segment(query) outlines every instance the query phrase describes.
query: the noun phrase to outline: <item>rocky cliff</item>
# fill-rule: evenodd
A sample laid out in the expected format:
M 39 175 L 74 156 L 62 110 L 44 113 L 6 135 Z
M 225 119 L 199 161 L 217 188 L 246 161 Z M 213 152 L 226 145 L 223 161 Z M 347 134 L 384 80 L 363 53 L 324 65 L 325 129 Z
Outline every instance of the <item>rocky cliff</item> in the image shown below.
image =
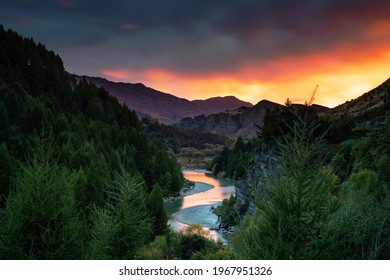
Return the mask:
M 275 177 L 276 173 L 276 167 L 277 163 L 276 154 L 275 148 L 267 145 L 263 144 L 258 151 L 254 156 L 249 169 L 248 169 L 246 177 L 236 183 L 236 202 L 235 206 L 237 210 L 244 209 L 246 208 L 248 213 L 252 215 L 255 209 L 255 198 L 256 194 L 261 193 L 266 194 L 265 189 L 269 185 L 271 180 Z
M 258 130 L 257 126 L 262 126 L 267 109 L 271 109 L 277 107 L 281 107 L 282 105 L 265 100 L 262 100 L 254 106 L 249 108 L 247 107 L 242 107 L 235 110 L 231 110 L 220 113 L 207 116 L 203 115 L 192 118 L 183 118 L 176 126 L 188 129 L 195 130 L 207 133 L 214 133 L 237 138 L 239 136 L 245 139 L 249 139 L 255 136 Z

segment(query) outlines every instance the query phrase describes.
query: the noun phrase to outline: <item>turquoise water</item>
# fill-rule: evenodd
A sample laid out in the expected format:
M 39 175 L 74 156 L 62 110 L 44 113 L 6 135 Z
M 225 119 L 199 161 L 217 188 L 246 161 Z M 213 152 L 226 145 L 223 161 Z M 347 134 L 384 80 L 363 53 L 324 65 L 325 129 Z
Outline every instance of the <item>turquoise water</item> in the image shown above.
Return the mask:
M 210 229 L 217 223 L 218 219 L 216 215 L 211 211 L 212 207 L 217 207 L 223 199 L 229 198 L 235 191 L 234 182 L 229 180 L 220 179 L 201 171 L 184 171 L 183 174 L 185 178 L 191 181 L 212 185 L 214 187 L 206 191 L 187 196 L 183 198 L 165 203 L 165 207 L 169 216 L 169 220 L 168 223 L 174 231 L 179 231 L 192 224 L 198 224 L 206 229 Z M 226 241 L 225 237 L 221 235 L 218 231 L 211 231 L 211 234 L 214 240 L 220 239 Z

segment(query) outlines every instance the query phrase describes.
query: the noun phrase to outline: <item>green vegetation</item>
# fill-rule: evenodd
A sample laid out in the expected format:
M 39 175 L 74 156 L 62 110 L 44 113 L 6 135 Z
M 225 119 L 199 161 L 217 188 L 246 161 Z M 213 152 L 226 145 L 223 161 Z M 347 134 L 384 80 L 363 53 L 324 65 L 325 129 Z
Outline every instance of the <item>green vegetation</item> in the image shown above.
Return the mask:
M 164 208 L 162 192 L 159 184 L 157 182 L 154 186 L 152 191 L 148 199 L 148 206 L 155 219 L 153 223 L 154 231 L 157 235 L 165 234 L 163 233 L 167 230 L 166 226 L 168 218 Z
M 206 149 L 208 145 L 223 145 L 230 141 L 227 137 L 220 135 L 215 134 L 198 132 L 194 130 L 190 130 L 178 127 L 161 124 L 156 120 L 152 120 L 144 118 L 142 120 L 142 124 L 147 135 L 156 143 L 162 144 L 172 150 L 175 154 L 179 153 L 181 148 L 190 147 L 200 150 Z
M 256 152 L 264 145 L 272 145 L 277 153 L 277 171 L 270 182 L 262 182 L 261 193 L 257 193 L 256 210 L 253 216 L 246 216 L 231 239 L 229 247 L 209 240 L 209 233 L 197 225 L 189 226 L 183 233 L 171 233 L 166 226 L 167 217 L 163 205 L 163 197 L 178 194 L 183 184 L 179 163 L 164 150 L 165 144 L 159 140 L 171 130 L 162 126 L 160 133 L 152 129 L 147 134 L 162 133 L 151 143 L 134 113 L 105 91 L 83 80 L 77 80 L 65 71 L 60 57 L 45 47 L 0 27 L 0 259 L 284 259 L 390 259 L 390 127 L 389 98 L 385 99 L 383 107 L 376 110 L 375 119 L 357 123 L 349 116 L 329 115 L 321 117 L 309 106 L 289 106 L 267 112 L 264 124 L 257 138 L 246 142 L 239 137 L 233 149 L 226 148 L 207 166 L 216 174 L 238 179 L 244 178 Z M 207 139 L 208 146 L 196 146 L 196 142 L 205 140 L 183 130 L 181 135 L 173 133 L 168 139 L 176 139 L 171 149 L 177 152 L 192 154 L 200 148 L 214 149 L 218 145 L 227 144 Z M 242 213 L 235 213 L 235 198 L 231 197 L 213 211 L 222 216 L 223 226 L 231 226 Z
M 12 31 L 5 31 L 1 25 L 0 32 L 0 222 L 0 259 L 102 259 L 134 258 L 137 250 L 152 240 L 157 235 L 167 230 L 162 209 L 162 195 L 177 195 L 183 182 L 180 165 L 160 147 L 150 142 L 144 133 L 135 114 L 104 90 L 82 80 L 78 81 L 65 71 L 60 57 L 31 39 L 25 39 Z
M 206 168 L 207 169 L 213 172 L 214 175 L 236 179 L 240 179 L 245 175 L 248 168 L 251 162 L 254 153 L 257 147 L 258 143 L 257 139 L 250 140 L 245 143 L 243 139 L 240 136 L 237 140 L 233 149 L 229 149 L 228 147 L 225 147 L 222 152 L 218 155 L 212 160 L 207 163 Z
M 144 118 L 142 121 L 143 129 L 150 139 L 158 146 L 164 147 L 174 154 L 181 166 L 188 168 L 203 168 L 207 161 L 213 158 L 223 150 L 224 146 L 229 145 L 233 141 L 224 136 L 215 134 L 199 132 L 178 127 L 161 124 L 156 120 L 152 120 Z
M 238 220 L 239 220 L 239 215 L 245 213 L 238 213 L 234 206 L 235 206 L 235 198 L 232 194 L 229 199 L 224 199 L 221 204 L 217 207 L 213 209 L 213 213 L 215 213 L 221 220 L 220 219 L 220 224 L 222 228 L 227 228 L 230 226 L 234 226 L 236 225 Z
M 160 260 L 165 260 L 180 259 L 187 260 L 191 259 L 196 260 L 224 260 L 232 258 L 231 252 L 225 247 L 221 243 L 217 243 L 210 240 L 210 232 L 204 229 L 199 225 L 194 224 L 189 226 L 180 233 L 170 233 L 164 236 L 157 236 L 154 241 L 140 250 L 138 256 L 139 259 Z
M 323 146 L 319 138 L 313 139 L 313 128 L 302 120 L 302 124 L 295 124 L 293 135 L 286 137 L 286 143 L 280 147 L 279 163 L 279 175 L 271 185 L 265 187 L 270 197 L 258 196 L 257 211 L 254 217 L 249 222 L 248 226 L 242 226 L 235 236 L 234 248 L 240 258 L 283 259 L 307 259 L 320 258 L 321 246 L 321 232 L 324 225 L 334 211 L 335 207 L 332 197 L 332 191 L 335 186 L 331 176 L 322 166 L 322 154 Z
M 278 148 L 278 172 L 270 184 L 263 184 L 261 193 L 257 197 L 255 214 L 244 218 L 231 240 L 231 246 L 236 258 L 247 259 L 390 259 L 390 204 L 389 157 L 390 149 L 389 140 L 390 116 L 387 117 L 379 127 L 372 127 L 361 124 L 353 128 L 342 138 L 335 138 L 340 123 L 329 124 L 328 120 L 313 118 L 310 113 L 302 114 L 292 111 L 294 118 L 290 126 L 286 120 L 286 126 L 290 130 L 273 138 Z M 327 134 L 322 136 L 318 134 L 319 129 L 328 126 Z M 267 141 L 271 139 L 272 133 L 266 136 Z
M 28 162 L 21 165 L 20 170 L 14 180 L 13 189 L 7 199 L 5 208 L 1 212 L 1 221 L 2 227 L 0 231 L 1 236 L 0 251 L 1 258 L 18 259 L 43 259 L 74 258 L 80 255 L 81 246 L 79 238 L 82 232 L 82 224 L 77 211 L 74 191 L 79 174 L 70 172 L 67 168 L 61 166 L 52 158 L 53 144 L 42 142 L 36 147 Z

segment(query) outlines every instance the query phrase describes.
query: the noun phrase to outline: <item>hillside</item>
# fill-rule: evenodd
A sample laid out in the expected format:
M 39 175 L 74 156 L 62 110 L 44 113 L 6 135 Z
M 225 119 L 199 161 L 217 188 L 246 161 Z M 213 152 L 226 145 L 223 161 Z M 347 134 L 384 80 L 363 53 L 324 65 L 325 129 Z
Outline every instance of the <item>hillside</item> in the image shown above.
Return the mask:
M 83 76 L 77 79 L 84 79 L 95 84 L 96 86 L 105 88 L 109 93 L 117 98 L 119 102 L 124 103 L 130 108 L 134 110 L 139 118 L 147 117 L 145 118 L 157 119 L 164 124 L 172 124 L 177 122 L 186 117 L 191 117 L 204 114 L 207 115 L 227 110 L 234 109 L 244 106 L 252 107 L 251 103 L 245 102 L 231 96 L 227 97 L 216 97 L 205 100 L 198 100 L 192 101 L 153 89 L 140 83 L 133 84 L 129 83 L 117 83 L 102 78 Z
M 210 133 L 217 133 L 235 138 L 240 136 L 245 139 L 249 139 L 256 135 L 258 125 L 262 127 L 266 110 L 283 106 L 283 105 L 264 100 L 250 108 L 241 108 L 207 116 L 197 116 L 193 118 L 185 118 L 176 124 L 179 127 Z M 364 121 L 375 120 L 379 118 L 383 118 L 384 112 L 389 108 L 390 92 L 390 78 L 377 87 L 355 99 L 347 102 L 332 109 L 320 105 L 314 104 L 311 106 L 317 114 L 323 117 L 331 116 L 340 117 L 344 115 L 349 115 L 349 117 L 357 121 Z M 296 109 L 304 105 L 299 104 L 291 104 L 292 108 Z
M 262 100 L 251 108 L 243 107 L 235 110 L 231 110 L 220 113 L 207 116 L 197 116 L 193 118 L 183 118 L 176 126 L 188 129 L 197 130 L 203 132 L 220 134 L 232 137 L 242 136 L 245 140 L 251 138 L 256 135 L 257 130 L 257 126 L 261 126 L 263 123 L 264 116 L 267 110 L 277 107 L 281 107 L 282 105 L 266 100 Z
M 387 80 L 385 84 L 359 98 L 353 104 L 355 116 L 370 120 L 374 111 L 376 122 L 360 121 L 339 111 L 339 116 L 322 118 L 317 115 L 325 108 L 314 106 L 283 106 L 267 113 L 264 117 L 264 126 L 258 137 L 245 142 L 239 137 L 233 149 L 225 148 L 220 154 L 207 164 L 207 168 L 216 175 L 236 179 L 235 199 L 226 200 L 214 212 L 221 216 L 219 228 L 224 228 L 228 231 L 237 227 L 231 239 L 230 245 L 241 259 L 289 259 L 293 256 L 300 259 L 389 259 L 390 255 L 389 239 L 390 235 L 389 205 L 390 173 L 390 122 Z M 384 102 L 374 107 L 363 107 L 371 100 L 377 100 L 378 96 L 385 96 Z
M 382 84 L 357 98 L 346 102 L 334 108 L 330 111 L 324 115 L 336 115 L 347 114 L 352 117 L 359 120 L 368 120 L 373 119 L 379 116 L 382 116 L 386 106 L 385 105 L 389 103 L 390 97 L 390 78 L 384 82 Z
M 233 110 L 242 107 L 250 107 L 254 106 L 251 103 L 242 101 L 237 98 L 233 96 L 228 96 L 224 97 L 214 97 L 204 100 L 196 100 L 190 101 L 203 111 L 205 115 L 213 114 L 221 112 L 228 110 Z
M 61 58 L 42 44 L 37 44 L 31 39 L 24 38 L 11 30 L 5 31 L 0 24 L 0 218 L 0 259 L 133 259 L 138 249 L 152 241 L 155 235 L 163 234 L 167 227 L 163 209 L 163 197 L 178 194 L 183 184 L 183 178 L 177 161 L 162 148 L 152 143 L 144 133 L 135 113 L 119 102 L 106 91 L 90 83 L 75 80 L 64 68 Z

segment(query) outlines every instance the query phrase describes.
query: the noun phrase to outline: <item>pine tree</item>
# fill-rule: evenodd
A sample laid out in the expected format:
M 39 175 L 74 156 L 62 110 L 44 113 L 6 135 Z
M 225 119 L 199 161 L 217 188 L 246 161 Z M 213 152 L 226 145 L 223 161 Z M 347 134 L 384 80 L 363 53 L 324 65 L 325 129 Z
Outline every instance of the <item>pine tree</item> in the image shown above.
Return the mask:
M 161 235 L 165 233 L 167 229 L 167 216 L 163 203 L 163 198 L 162 191 L 158 183 L 156 183 L 153 187 L 153 189 L 149 196 L 148 202 L 149 208 L 151 213 L 154 218 L 154 224 L 153 222 L 154 231 L 155 235 Z
M 0 258 L 5 259 L 77 259 L 81 257 L 82 244 L 81 231 L 81 225 L 75 205 L 74 192 L 76 176 L 67 169 L 58 165 L 53 159 L 53 140 L 38 139 L 36 147 L 32 148 L 29 161 L 21 167 L 20 173 L 15 179 L 13 191 L 7 199 L 5 208 L 1 217 L 0 242 Z
M 117 173 L 114 180 L 109 185 L 107 190 L 108 200 L 105 208 L 101 209 L 95 207 L 92 229 L 92 238 L 89 244 L 86 257 L 90 259 L 133 259 L 138 249 L 146 243 L 151 240 L 153 229 L 152 219 L 148 216 L 146 206 L 144 189 L 142 180 L 139 175 L 132 175 L 128 172 L 122 169 L 121 173 Z
M 14 163 L 9 152 L 6 144 L 2 143 L 1 145 L 0 143 L 0 208 L 4 207 L 5 200 L 9 193 L 10 186 L 11 182 L 11 177 L 14 170 Z
M 322 231 L 336 207 L 332 200 L 332 190 L 335 183 L 331 174 L 322 167 L 323 159 L 323 138 L 313 138 L 313 131 L 317 128 L 306 119 L 299 119 L 292 129 L 292 134 L 285 137 L 285 142 L 280 147 L 278 177 L 258 195 L 256 215 L 242 225 L 234 239 L 233 246 L 239 258 L 264 259 L 311 259 L 320 257 L 321 249 L 324 245 L 321 239 Z

